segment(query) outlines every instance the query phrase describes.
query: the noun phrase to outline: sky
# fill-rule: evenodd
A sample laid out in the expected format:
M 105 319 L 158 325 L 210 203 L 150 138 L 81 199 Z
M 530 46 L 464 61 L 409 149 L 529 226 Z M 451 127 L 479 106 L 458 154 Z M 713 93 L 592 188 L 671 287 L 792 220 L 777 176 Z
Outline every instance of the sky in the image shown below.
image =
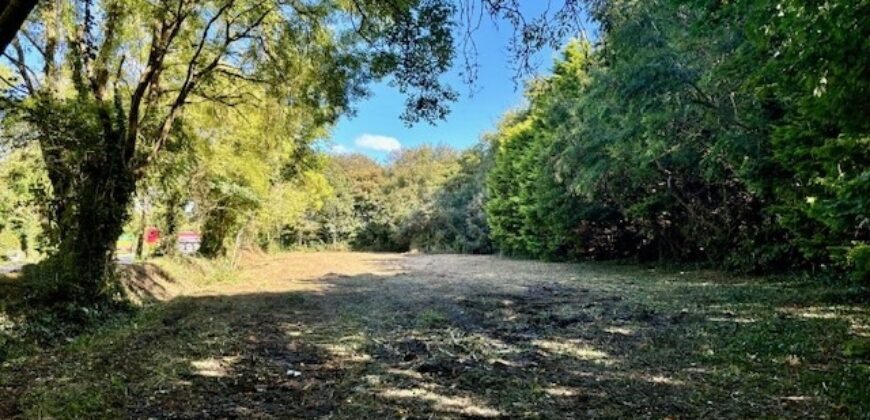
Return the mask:
M 399 118 L 405 109 L 404 96 L 385 81 L 371 86 L 371 96 L 356 103 L 357 114 L 351 117 L 342 117 L 325 143 L 325 148 L 333 153 L 362 153 L 381 161 L 385 160 L 392 151 L 424 144 L 437 145 L 448 145 L 458 149 L 465 149 L 477 143 L 481 135 L 494 129 L 505 112 L 520 107 L 523 102 L 523 86 L 513 80 L 516 73 L 509 60 L 508 44 L 512 36 L 512 26 L 502 22 L 497 25 L 489 18 L 485 18 L 474 36 L 478 51 L 477 62 L 479 66 L 477 80 L 473 86 L 466 84 L 460 75 L 461 58 L 457 59 L 453 70 L 442 77 L 461 95 L 459 99 L 450 106 L 451 111 L 447 118 L 432 125 L 426 122 L 421 122 L 409 127 Z M 558 52 L 547 48 L 533 57 L 539 74 L 548 73 Z M 540 11 L 534 8 L 546 1 L 523 1 L 524 12 L 535 13 Z

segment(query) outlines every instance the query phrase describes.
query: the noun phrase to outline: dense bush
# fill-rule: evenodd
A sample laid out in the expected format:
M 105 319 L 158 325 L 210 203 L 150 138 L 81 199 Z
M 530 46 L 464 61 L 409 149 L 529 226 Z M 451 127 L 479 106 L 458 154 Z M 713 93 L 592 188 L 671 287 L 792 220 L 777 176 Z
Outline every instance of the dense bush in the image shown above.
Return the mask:
M 477 147 L 464 152 L 459 158 L 459 170 L 443 184 L 433 198 L 409 217 L 402 226 L 403 234 L 412 248 L 430 252 L 487 253 L 492 251 L 489 228 L 486 219 L 484 208 L 485 197 L 484 182 L 489 166 L 490 157 L 486 149 Z
M 551 77 L 530 86 L 528 108 L 508 116 L 491 141 L 495 161 L 487 179 L 489 198 L 486 209 L 496 246 L 503 251 L 540 258 L 600 258 L 629 257 L 675 261 L 694 261 L 741 270 L 764 271 L 800 268 L 851 270 L 855 278 L 867 278 L 865 251 L 870 237 L 870 129 L 866 42 L 869 27 L 861 23 L 870 2 L 741 1 L 724 3 L 662 1 L 611 2 L 599 12 L 603 31 L 596 49 L 578 41 L 569 45 Z

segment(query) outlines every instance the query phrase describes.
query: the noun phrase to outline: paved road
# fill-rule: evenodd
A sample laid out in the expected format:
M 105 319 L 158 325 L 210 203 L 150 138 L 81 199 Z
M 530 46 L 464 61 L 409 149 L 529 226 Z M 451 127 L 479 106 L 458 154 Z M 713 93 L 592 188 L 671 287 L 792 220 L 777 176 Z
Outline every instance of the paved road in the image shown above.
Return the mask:
M 0 265 L 0 274 L 7 274 L 17 272 L 21 270 L 27 263 L 21 262 L 16 263 L 9 263 L 4 265 Z M 135 257 L 131 256 L 122 255 L 118 256 L 116 260 L 119 265 L 132 265 L 135 261 Z
M 15 272 L 20 271 L 25 264 L 26 263 L 11 263 L 13 264 L 9 264 L 1 266 L 0 267 L 0 274 L 6 274 Z
M 135 256 L 131 255 L 117 255 L 116 258 L 116 262 L 120 265 L 132 265 L 135 261 Z

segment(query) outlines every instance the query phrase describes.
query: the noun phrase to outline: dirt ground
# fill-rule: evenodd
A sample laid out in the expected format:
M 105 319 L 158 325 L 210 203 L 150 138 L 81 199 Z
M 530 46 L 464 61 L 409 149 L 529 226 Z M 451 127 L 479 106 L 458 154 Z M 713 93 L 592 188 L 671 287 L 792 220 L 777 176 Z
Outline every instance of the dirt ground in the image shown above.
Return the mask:
M 864 293 L 825 294 L 798 285 L 754 281 L 705 272 L 659 272 L 647 268 L 517 261 L 492 256 L 416 255 L 349 253 L 293 253 L 249 258 L 235 278 L 203 284 L 190 284 L 156 265 L 139 267 L 137 291 L 158 300 L 127 326 L 106 329 L 55 352 L 2 364 L 0 385 L 14 396 L 0 406 L 0 417 L 265 418 L 620 418 L 861 417 L 867 415 L 870 371 L 866 353 L 847 351 L 867 344 L 868 313 Z

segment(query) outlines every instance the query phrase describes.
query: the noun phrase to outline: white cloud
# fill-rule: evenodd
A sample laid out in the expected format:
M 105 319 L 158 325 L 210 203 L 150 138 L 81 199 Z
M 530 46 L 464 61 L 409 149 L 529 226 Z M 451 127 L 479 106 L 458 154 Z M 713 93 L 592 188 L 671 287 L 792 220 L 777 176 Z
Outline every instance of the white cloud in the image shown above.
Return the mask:
M 356 146 L 377 151 L 391 152 L 401 149 L 401 144 L 396 138 L 385 136 L 368 134 L 364 134 L 355 139 Z
M 354 153 L 352 149 L 342 145 L 338 144 L 334 145 L 330 148 L 330 153 L 333 154 L 338 155 L 349 154 Z

